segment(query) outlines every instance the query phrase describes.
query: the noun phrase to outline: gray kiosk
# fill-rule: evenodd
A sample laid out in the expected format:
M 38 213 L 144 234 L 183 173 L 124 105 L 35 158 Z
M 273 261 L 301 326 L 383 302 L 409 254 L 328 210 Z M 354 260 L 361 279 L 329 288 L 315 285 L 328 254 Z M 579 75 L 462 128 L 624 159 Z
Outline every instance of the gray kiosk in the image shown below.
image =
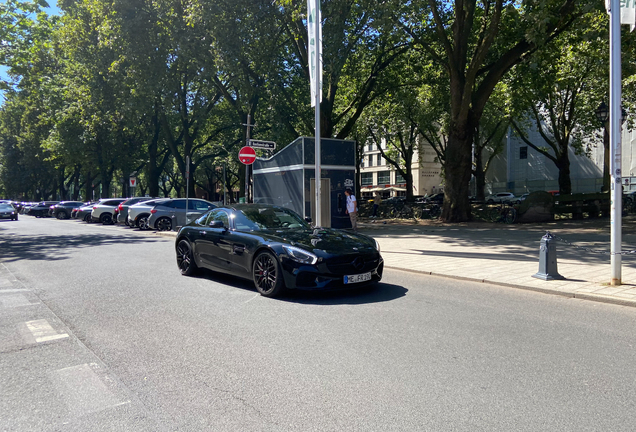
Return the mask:
M 314 137 L 300 137 L 269 159 L 257 158 L 253 165 L 253 189 L 254 203 L 265 203 L 278 205 L 292 209 L 302 216 L 315 219 L 315 143 Z M 321 214 L 323 227 L 351 228 L 350 220 L 345 211 L 346 204 L 345 189 L 350 188 L 355 191 L 355 141 L 321 138 Z

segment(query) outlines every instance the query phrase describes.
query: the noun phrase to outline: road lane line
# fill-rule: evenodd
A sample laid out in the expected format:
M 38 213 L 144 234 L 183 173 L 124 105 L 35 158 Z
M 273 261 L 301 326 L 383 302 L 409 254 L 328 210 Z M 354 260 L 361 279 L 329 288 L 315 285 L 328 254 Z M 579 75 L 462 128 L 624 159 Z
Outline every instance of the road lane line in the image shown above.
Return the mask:
M 54 340 L 61 339 L 69 337 L 69 335 L 65 333 L 58 334 L 55 329 L 53 329 L 46 319 L 42 319 L 38 320 L 30 321 L 25 323 L 27 327 L 35 339 L 36 343 L 44 342 Z
M 19 294 L 4 295 L 4 293 L 0 292 L 0 302 L 4 308 L 9 308 L 35 305 L 29 301 L 25 295 Z
M 49 377 L 56 388 L 58 394 L 65 403 L 70 414 L 76 418 L 87 414 L 114 408 L 131 403 L 131 400 L 123 400 L 116 395 L 114 385 L 111 380 L 96 363 L 73 366 L 50 372 Z

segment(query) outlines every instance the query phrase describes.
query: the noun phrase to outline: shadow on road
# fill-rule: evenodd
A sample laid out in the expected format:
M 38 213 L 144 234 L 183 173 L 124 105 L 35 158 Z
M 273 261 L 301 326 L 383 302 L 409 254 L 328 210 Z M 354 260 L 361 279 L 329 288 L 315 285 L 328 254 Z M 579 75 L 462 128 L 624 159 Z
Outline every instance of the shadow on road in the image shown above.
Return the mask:
M 85 235 L 41 236 L 12 236 L 8 238 L 0 238 L 0 255 L 4 262 L 13 262 L 21 260 L 63 260 L 69 258 L 68 251 L 80 249 L 115 244 L 127 244 L 156 242 L 162 240 L 160 239 L 138 236 L 125 236 L 93 234 L 83 234 Z
M 347 304 L 352 305 L 384 302 L 394 300 L 405 296 L 408 290 L 401 286 L 381 282 L 378 284 L 347 289 L 326 291 L 287 290 L 276 300 L 295 303 L 321 305 L 336 305 Z M 218 273 L 205 269 L 201 269 L 196 277 L 227 285 L 256 293 L 256 290 L 253 283 L 249 280 L 224 274 Z

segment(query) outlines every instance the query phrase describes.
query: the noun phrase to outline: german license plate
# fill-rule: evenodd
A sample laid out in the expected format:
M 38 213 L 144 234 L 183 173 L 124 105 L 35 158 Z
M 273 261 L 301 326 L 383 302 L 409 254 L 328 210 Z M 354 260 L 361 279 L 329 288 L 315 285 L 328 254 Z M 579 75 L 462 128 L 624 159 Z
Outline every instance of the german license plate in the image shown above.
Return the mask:
M 371 272 L 355 275 L 350 275 L 344 276 L 344 283 L 347 284 L 351 284 L 363 282 L 371 280 Z

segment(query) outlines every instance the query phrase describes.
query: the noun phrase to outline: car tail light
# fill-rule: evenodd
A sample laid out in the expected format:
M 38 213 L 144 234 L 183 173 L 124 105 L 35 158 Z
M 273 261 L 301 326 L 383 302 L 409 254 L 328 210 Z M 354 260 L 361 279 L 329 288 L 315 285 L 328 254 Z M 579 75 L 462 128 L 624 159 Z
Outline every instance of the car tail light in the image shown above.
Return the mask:
M 155 209 L 154 209 L 150 210 L 151 215 L 152 214 L 154 214 L 158 211 Z
M 74 208 L 73 211 L 75 211 L 75 212 L 80 210 L 78 208 Z
M 118 211 L 124 210 L 123 209 L 123 204 L 120 204 L 118 207 Z
M 94 206 L 93 209 L 97 209 L 97 206 Z

